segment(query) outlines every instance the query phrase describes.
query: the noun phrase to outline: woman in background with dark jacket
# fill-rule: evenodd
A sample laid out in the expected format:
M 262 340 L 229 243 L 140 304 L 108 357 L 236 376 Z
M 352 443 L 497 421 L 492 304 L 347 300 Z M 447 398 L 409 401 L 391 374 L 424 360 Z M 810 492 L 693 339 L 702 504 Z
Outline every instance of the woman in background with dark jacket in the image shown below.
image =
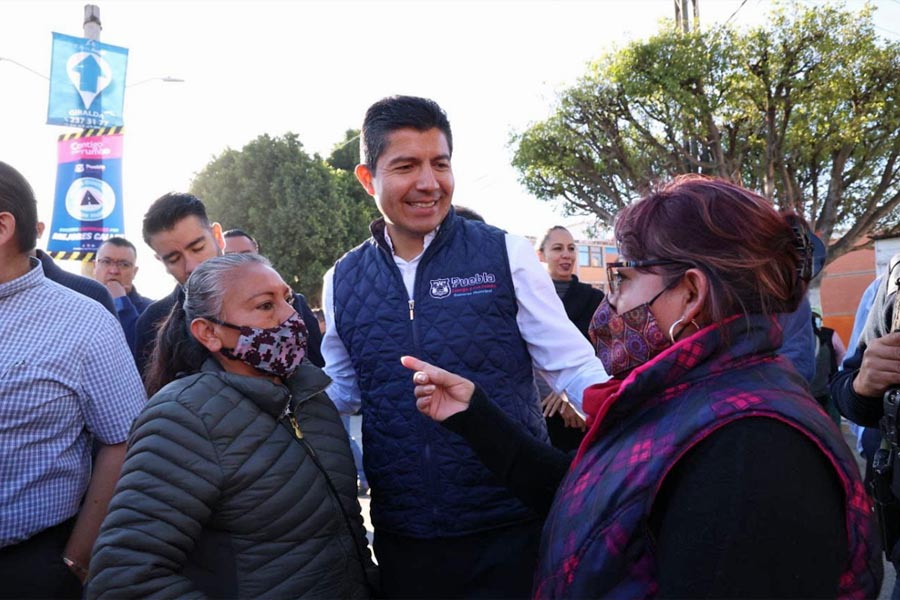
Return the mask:
M 185 286 L 184 307 L 176 305 L 161 329 L 146 386 L 152 397 L 134 425 L 120 480 L 95 547 L 87 593 L 90 598 L 121 597 L 293 597 L 365 598 L 370 595 L 366 572 L 372 568 L 356 492 L 356 473 L 345 432 L 335 408 L 324 391 L 330 379 L 305 360 L 306 326 L 291 306 L 292 292 L 264 258 L 254 254 L 232 254 L 206 261 L 192 273 Z
M 561 226 L 554 226 L 546 232 L 537 247 L 540 260 L 546 264 L 548 272 L 568 317 L 585 337 L 589 339 L 588 330 L 592 316 L 604 297 L 603 292 L 587 284 L 580 282 L 574 273 L 577 259 L 577 247 L 573 237 L 567 229 Z M 565 394 L 556 394 L 538 374 L 536 379 L 551 443 L 557 448 L 564 451 L 572 451 L 577 448 L 584 436 L 584 420 L 565 399 Z

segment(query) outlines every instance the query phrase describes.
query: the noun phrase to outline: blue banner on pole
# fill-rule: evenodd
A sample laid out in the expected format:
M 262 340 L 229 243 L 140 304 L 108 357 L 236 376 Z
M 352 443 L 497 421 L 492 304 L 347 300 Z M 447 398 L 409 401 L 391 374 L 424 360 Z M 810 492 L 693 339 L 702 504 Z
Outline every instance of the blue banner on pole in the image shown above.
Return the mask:
M 128 52 L 126 48 L 101 43 L 93 40 L 65 35 L 53 32 L 53 36 L 48 113 L 47 123 L 83 128 L 122 126 L 125 84 Z
M 124 219 L 122 197 L 122 161 L 123 137 L 121 128 L 103 130 L 90 130 L 60 136 L 58 143 L 58 167 L 54 208 L 47 252 L 56 258 L 73 258 L 72 253 L 87 254 L 90 259 L 102 243 L 110 237 L 124 235 Z

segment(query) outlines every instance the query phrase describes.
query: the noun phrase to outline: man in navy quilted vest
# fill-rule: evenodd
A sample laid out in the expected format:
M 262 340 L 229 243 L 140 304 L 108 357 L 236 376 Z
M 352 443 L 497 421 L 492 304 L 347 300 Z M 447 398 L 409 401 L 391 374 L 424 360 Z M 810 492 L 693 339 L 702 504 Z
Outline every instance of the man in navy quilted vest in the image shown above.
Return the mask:
M 529 596 L 541 531 L 541 520 L 503 488 L 480 463 L 463 439 L 430 421 L 416 410 L 412 381 L 399 358 L 409 353 L 461 374 L 496 394 L 493 400 L 535 438 L 548 439 L 534 383 L 534 369 L 544 372 L 556 391 L 564 390 L 579 411 L 584 387 L 609 379 L 590 345 L 567 318 L 552 283 L 528 241 L 485 224 L 456 217 L 453 207 L 452 135 L 446 114 L 433 100 L 399 95 L 378 101 L 368 109 L 361 133 L 362 164 L 356 167 L 356 177 L 375 200 L 382 216 L 370 225 L 372 237 L 343 256 L 324 277 L 323 302 L 327 325 L 322 350 L 333 383 L 327 392 L 343 414 L 362 411 L 365 467 L 372 493 L 371 514 L 375 532 L 374 545 L 386 597 L 447 598 L 495 598 Z

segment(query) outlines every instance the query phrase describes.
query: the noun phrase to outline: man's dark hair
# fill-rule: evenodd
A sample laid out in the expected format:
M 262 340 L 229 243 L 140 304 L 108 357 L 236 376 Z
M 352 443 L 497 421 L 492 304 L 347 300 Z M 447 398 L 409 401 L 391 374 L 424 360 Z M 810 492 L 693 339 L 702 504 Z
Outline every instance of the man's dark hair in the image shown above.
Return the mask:
M 192 194 L 171 192 L 155 200 L 146 213 L 143 220 L 142 234 L 145 242 L 150 246 L 150 238 L 153 234 L 173 229 L 178 222 L 189 216 L 196 216 L 206 228 L 210 226 L 205 207 L 201 200 Z
M 4 162 L 0 162 L 0 212 L 8 212 L 15 218 L 15 234 L 18 250 L 23 254 L 28 253 L 35 248 L 37 239 L 37 203 L 32 187 L 28 182 L 16 169 Z
M 437 127 L 446 137 L 450 156 L 453 148 L 451 128 L 446 114 L 437 103 L 429 99 L 410 96 L 390 96 L 382 99 L 375 103 L 367 110 L 361 132 L 360 141 L 361 153 L 363 162 L 374 175 L 377 162 L 387 146 L 389 134 L 399 129 L 410 128 L 423 132 Z
M 123 237 L 115 236 L 108 239 L 103 243 L 108 243 L 118 247 L 126 248 L 130 248 L 135 255 L 137 255 L 137 250 L 134 244 L 128 240 Z
M 259 244 L 255 238 L 248 233 L 241 229 L 237 228 L 233 228 L 224 232 L 223 236 L 225 239 L 237 237 L 244 237 L 250 240 L 256 248 L 259 254 Z

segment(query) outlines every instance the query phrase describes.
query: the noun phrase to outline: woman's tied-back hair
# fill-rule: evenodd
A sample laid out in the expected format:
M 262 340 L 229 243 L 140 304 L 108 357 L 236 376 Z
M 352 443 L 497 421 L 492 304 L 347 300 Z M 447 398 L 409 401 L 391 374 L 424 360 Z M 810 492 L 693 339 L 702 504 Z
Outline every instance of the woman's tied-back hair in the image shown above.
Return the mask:
M 801 249 L 808 231 L 805 220 L 791 212 L 778 213 L 764 197 L 727 181 L 695 175 L 686 175 L 677 178 L 641 200 L 623 209 L 616 218 L 615 232 L 620 254 L 628 260 L 671 259 L 682 263 L 655 267 L 669 284 L 693 266 L 704 272 L 709 280 L 709 298 L 705 310 L 710 321 L 718 321 L 735 314 L 794 312 L 805 294 L 809 276 L 810 255 Z
M 545 252 L 546 248 L 545 247 L 551 235 L 555 231 L 563 231 L 572 235 L 566 227 L 559 225 L 555 225 L 548 229 L 540 240 L 536 247 L 537 250 L 541 252 Z
M 197 318 L 217 317 L 221 315 L 223 299 L 228 287 L 241 284 L 234 270 L 249 264 L 261 264 L 271 268 L 270 262 L 260 255 L 235 253 L 209 259 L 195 269 L 184 286 L 184 304 L 176 303 L 159 330 L 145 379 L 148 396 L 152 396 L 170 382 L 181 376 L 198 372 L 204 361 L 211 353 L 194 338 L 190 331 L 190 323 Z

